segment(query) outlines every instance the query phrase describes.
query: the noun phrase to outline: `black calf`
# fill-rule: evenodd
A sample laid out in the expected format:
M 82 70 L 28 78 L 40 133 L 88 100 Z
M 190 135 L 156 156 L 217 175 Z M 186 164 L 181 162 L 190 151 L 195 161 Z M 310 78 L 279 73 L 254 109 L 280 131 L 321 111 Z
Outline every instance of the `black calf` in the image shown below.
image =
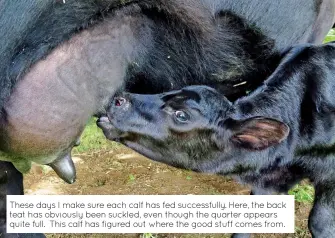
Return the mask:
M 99 118 L 98 124 L 103 130 L 108 139 L 117 140 L 151 159 L 179 167 L 205 172 L 234 176 L 242 182 L 253 185 L 252 194 L 286 193 L 290 188 L 304 178 L 308 178 L 313 182 L 316 191 L 314 205 L 309 217 L 309 227 L 313 237 L 324 238 L 334 237 L 335 231 L 335 158 L 334 154 L 335 130 L 335 44 L 331 43 L 322 46 L 304 46 L 292 48 L 275 71 L 263 85 L 251 94 L 232 103 L 216 90 L 205 86 L 192 86 L 176 91 L 155 95 L 138 95 L 125 93 L 113 100 L 108 111 L 108 117 Z M 248 237 L 248 234 L 236 234 L 235 237 Z

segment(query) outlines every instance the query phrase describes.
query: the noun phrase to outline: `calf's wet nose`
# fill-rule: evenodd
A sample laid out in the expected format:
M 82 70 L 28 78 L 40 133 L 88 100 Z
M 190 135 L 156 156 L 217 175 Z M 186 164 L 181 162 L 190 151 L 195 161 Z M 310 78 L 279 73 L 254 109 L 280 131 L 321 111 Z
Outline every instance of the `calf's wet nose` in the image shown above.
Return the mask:
M 110 122 L 107 116 L 102 116 L 98 118 L 97 122 L 96 122 L 99 127 L 99 124 L 107 123 L 111 123 Z

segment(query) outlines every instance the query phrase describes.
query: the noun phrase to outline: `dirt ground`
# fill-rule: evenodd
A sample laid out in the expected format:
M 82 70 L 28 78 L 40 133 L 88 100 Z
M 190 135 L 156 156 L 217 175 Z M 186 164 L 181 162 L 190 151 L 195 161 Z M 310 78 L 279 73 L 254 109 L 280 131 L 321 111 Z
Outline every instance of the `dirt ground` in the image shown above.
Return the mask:
M 151 161 L 124 147 L 121 146 L 114 149 L 86 154 L 75 155 L 74 159 L 77 169 L 77 181 L 71 185 L 66 184 L 58 178 L 54 172 L 46 167 L 34 166 L 30 174 L 25 176 L 25 190 L 26 194 L 35 194 L 52 195 L 59 194 L 82 195 L 111 195 L 116 194 L 120 195 L 125 194 L 153 195 L 188 194 L 216 195 L 223 194 L 244 195 L 249 194 L 249 189 L 239 185 L 232 180 L 224 177 L 203 174 L 199 174 L 188 171 L 173 168 L 169 166 Z M 229 237 L 229 235 L 217 234 L 192 234 L 188 235 L 174 234 L 154 234 L 150 235 L 138 234 L 75 234 L 48 234 L 49 238 L 63 237 L 74 238 L 84 237 L 133 238 L 147 237 L 150 238 L 217 238 Z M 263 238 L 267 237 L 272 238 L 287 237 L 294 238 L 306 238 L 311 237 L 307 230 L 307 221 L 310 205 L 296 202 L 296 234 L 274 235 L 267 234 L 263 235 L 255 235 L 252 237 Z

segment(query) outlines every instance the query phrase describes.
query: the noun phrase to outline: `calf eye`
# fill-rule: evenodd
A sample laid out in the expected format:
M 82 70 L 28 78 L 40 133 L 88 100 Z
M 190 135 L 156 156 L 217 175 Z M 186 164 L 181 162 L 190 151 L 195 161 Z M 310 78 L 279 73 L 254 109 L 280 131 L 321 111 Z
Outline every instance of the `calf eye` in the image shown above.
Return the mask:
M 189 116 L 186 112 L 179 110 L 174 112 L 176 113 L 174 114 L 176 119 L 180 122 L 184 123 L 188 121 L 190 118 Z
M 118 107 L 122 106 L 126 101 L 126 99 L 121 97 L 117 97 L 119 98 L 115 98 L 114 101 L 114 105 Z

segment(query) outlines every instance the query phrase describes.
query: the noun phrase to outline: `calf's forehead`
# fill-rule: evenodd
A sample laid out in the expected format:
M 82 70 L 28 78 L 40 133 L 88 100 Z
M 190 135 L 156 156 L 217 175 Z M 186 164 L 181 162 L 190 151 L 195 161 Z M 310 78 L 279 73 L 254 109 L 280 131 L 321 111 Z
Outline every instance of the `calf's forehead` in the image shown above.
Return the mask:
M 200 98 L 198 102 L 199 106 L 201 107 L 204 112 L 211 113 L 217 113 L 219 112 L 228 110 L 230 108 L 231 104 L 225 97 L 218 92 L 213 89 L 204 88 L 204 89 L 198 91 Z
M 170 104 L 171 102 L 182 107 L 191 108 L 195 108 L 199 110 L 204 114 L 209 116 L 215 113 L 227 110 L 231 105 L 227 98 L 214 89 L 207 86 L 189 86 L 179 90 L 161 94 L 159 96 L 166 104 Z

